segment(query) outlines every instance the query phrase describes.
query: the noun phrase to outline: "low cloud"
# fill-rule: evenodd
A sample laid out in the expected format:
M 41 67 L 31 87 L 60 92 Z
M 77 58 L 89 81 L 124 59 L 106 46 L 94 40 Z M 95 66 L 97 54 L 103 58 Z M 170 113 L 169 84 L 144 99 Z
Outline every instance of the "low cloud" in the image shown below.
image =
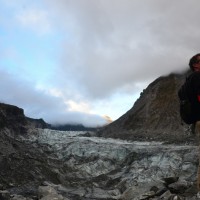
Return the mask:
M 32 30 L 38 34 L 40 35 L 44 35 L 48 33 L 51 33 L 52 30 L 50 21 L 48 19 L 48 12 L 46 11 L 32 8 L 32 9 L 27 10 L 23 10 L 17 14 L 16 18 L 23 27 L 28 28 Z
M 52 95 L 43 91 L 44 90 L 37 89 L 33 87 L 34 84 L 25 80 L 20 80 L 13 75 L 6 72 L 2 70 L 0 70 L 1 77 L 0 92 L 2 94 L 0 100 L 1 102 L 15 105 L 20 107 L 24 109 L 25 115 L 34 118 L 43 118 L 46 122 L 54 124 L 64 124 L 68 123 L 73 124 L 83 124 L 87 126 L 101 126 L 107 123 L 107 122 L 103 117 L 93 114 L 85 112 L 81 112 L 79 109 L 75 111 L 71 109 L 70 105 L 66 104 L 60 96 Z

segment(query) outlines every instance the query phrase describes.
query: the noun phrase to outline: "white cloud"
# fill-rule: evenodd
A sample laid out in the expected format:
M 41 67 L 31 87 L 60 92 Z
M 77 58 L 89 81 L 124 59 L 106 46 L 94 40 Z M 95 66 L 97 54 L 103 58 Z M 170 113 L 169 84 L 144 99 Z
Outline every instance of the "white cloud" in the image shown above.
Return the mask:
M 84 102 L 84 101 L 80 99 L 76 99 L 75 101 L 75 96 L 72 96 L 73 99 L 70 99 L 69 95 L 65 93 L 63 93 L 60 89 L 56 88 L 48 88 L 41 85 L 38 85 L 37 88 L 38 90 L 43 92 L 43 93 L 48 95 L 54 97 L 61 99 L 61 100 L 66 106 L 65 112 L 79 112 L 88 114 L 92 114 L 91 108 L 90 107 L 90 103 L 88 102 Z
M 69 109 L 69 111 L 79 112 L 88 113 L 88 114 L 91 113 L 89 104 L 88 104 L 84 102 L 76 102 L 72 100 L 67 100 L 69 101 L 65 101 L 66 105 L 68 105 Z
M 32 82 L 28 82 L 24 80 L 20 80 L 12 74 L 8 73 L 3 70 L 0 70 L 1 78 L 0 91 L 1 95 L 0 102 L 11 104 L 21 107 L 25 110 L 25 115 L 34 118 L 43 118 L 46 122 L 54 124 L 64 124 L 68 123 L 83 124 L 89 126 L 103 125 L 107 122 L 104 118 L 98 115 L 85 112 L 79 109 L 75 110 L 71 110 L 71 105 L 66 104 L 63 100 L 63 97 L 59 95 L 52 95 L 52 93 L 49 93 L 44 90 L 40 89 L 34 88 Z M 79 106 L 80 109 L 80 105 L 73 104 L 73 106 Z M 71 102 L 73 101 L 68 101 Z
M 17 14 L 16 18 L 19 22 L 23 26 L 32 30 L 39 34 L 43 35 L 51 32 L 52 30 L 51 24 L 48 17 L 49 17 L 47 11 L 37 9 L 31 8 L 33 9 L 27 9 L 23 10 Z

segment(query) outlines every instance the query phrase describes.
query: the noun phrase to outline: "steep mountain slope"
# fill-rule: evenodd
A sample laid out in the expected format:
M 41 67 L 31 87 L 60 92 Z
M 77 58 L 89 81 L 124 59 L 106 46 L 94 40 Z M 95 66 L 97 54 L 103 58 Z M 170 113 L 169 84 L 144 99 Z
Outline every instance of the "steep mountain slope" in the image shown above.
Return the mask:
M 177 92 L 181 85 L 184 81 L 186 77 L 186 73 L 184 74 L 171 74 L 165 77 L 161 77 L 157 79 L 148 86 L 141 94 L 139 99 L 135 103 L 131 109 L 117 120 L 115 121 L 98 132 L 99 136 L 125 139 L 142 140 L 159 140 L 171 142 L 180 142 L 191 141 L 194 137 L 190 133 L 188 129 L 188 125 L 183 124 L 180 118 L 179 111 L 179 104 L 178 99 Z

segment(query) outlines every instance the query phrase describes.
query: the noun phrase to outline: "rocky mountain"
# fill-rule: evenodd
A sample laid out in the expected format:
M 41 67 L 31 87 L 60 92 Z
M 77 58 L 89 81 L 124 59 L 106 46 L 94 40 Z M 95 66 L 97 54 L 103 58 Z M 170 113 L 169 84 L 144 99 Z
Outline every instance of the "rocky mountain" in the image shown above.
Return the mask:
M 4 128 L 13 129 L 14 129 L 15 133 L 22 133 L 26 131 L 26 128 L 31 128 L 29 127 L 36 128 L 47 128 L 49 125 L 42 119 L 35 119 L 29 118 L 24 115 L 24 113 L 23 109 L 17 107 L 17 106 L 5 104 L 6 103 L 0 103 L 0 130 Z
M 167 76 L 158 78 L 147 87 L 140 95 L 139 99 L 135 103 L 131 109 L 117 120 L 107 126 L 103 128 L 98 132 L 99 136 L 106 137 L 126 139 L 142 141 L 140 140 L 151 140 L 171 142 L 193 142 L 194 138 L 191 134 L 190 127 L 182 122 L 179 113 L 179 102 L 177 92 L 189 72 L 182 74 L 171 74 Z

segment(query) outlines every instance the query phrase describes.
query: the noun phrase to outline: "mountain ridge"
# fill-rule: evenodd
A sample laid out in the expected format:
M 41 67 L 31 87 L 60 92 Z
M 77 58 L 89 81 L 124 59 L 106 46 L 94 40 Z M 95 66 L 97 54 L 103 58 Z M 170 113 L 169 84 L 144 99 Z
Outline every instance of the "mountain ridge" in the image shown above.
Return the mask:
M 168 142 L 179 142 L 183 143 L 187 141 L 190 142 L 194 142 L 194 138 L 191 134 L 190 127 L 182 122 L 180 117 L 179 110 L 179 101 L 177 93 L 180 87 L 184 81 L 189 72 L 188 70 L 186 73 L 180 74 L 172 73 L 166 76 L 159 77 L 149 85 L 146 89 L 141 92 L 140 96 L 134 104 L 132 108 L 123 115 L 120 118 L 98 131 L 98 136 L 124 139 L 137 140 L 154 140 L 158 141 L 162 140 Z
M 98 128 L 88 127 L 87 127 L 81 124 L 68 124 L 58 125 L 50 124 L 44 121 L 44 119 L 40 118 L 41 119 L 36 119 L 29 117 L 25 116 L 24 111 L 23 109 L 18 107 L 14 105 L 4 103 L 0 103 L 0 128 L 4 128 L 3 127 L 9 126 L 9 123 L 14 125 L 17 123 L 18 125 L 23 124 L 23 126 L 21 126 L 21 130 L 23 133 L 22 129 L 26 127 L 27 126 L 32 126 L 32 128 L 49 128 L 53 130 L 68 131 L 94 131 Z

